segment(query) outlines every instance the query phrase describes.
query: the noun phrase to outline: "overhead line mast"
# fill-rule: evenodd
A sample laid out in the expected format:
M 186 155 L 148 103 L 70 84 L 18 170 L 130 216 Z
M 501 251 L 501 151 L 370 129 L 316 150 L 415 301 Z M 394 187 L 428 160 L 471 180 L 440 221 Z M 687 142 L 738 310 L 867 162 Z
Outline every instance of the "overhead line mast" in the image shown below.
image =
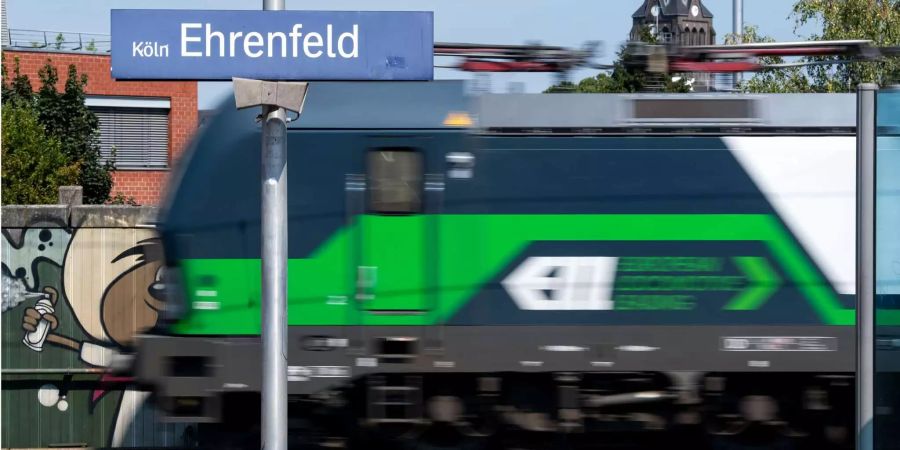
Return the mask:
M 875 47 L 870 40 L 846 40 L 842 41 L 812 41 L 699 46 L 655 45 L 639 43 L 629 43 L 626 51 L 635 58 L 632 64 L 641 66 L 646 71 L 724 73 L 750 72 L 774 68 L 808 65 L 833 64 L 875 60 L 885 57 L 900 56 L 900 47 Z M 539 45 L 509 45 L 458 43 L 434 43 L 434 56 L 459 58 L 458 63 L 438 66 L 471 72 L 530 72 L 565 73 L 579 68 L 612 69 L 612 65 L 596 64 L 591 61 L 595 56 L 600 44 L 596 42 L 589 42 L 581 49 Z M 757 59 L 769 56 L 792 57 L 815 56 L 842 56 L 841 60 L 804 62 L 773 65 L 760 64 Z M 649 64 L 650 55 L 666 64 Z

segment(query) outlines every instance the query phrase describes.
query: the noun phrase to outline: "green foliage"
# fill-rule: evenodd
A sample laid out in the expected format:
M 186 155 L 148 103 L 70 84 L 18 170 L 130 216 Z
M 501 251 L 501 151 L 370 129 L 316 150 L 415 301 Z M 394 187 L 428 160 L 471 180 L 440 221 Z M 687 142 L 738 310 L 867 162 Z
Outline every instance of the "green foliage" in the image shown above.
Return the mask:
M 5 64 L 3 68 L 3 107 L 10 105 L 21 105 L 32 109 L 46 134 L 56 140 L 66 158 L 68 167 L 74 165 L 79 168 L 76 183 L 83 187 L 84 199 L 85 203 L 102 204 L 108 199 L 112 184 L 111 172 L 116 167 L 110 162 L 103 163 L 99 148 L 99 123 L 96 115 L 85 106 L 85 97 L 84 88 L 87 82 L 87 75 L 79 75 L 74 65 L 68 66 L 68 72 L 63 91 L 57 91 L 56 85 L 59 80 L 57 70 L 49 61 L 38 71 L 41 85 L 37 93 L 33 92 L 30 80 L 19 72 L 18 60 L 15 60 L 14 79 L 8 80 Z M 4 163 L 4 175 L 7 170 Z
M 25 103 L 5 103 L 2 109 L 2 204 L 45 204 L 57 202 L 59 186 L 74 184 L 78 180 L 79 168 L 77 163 L 70 163 L 63 151 L 59 141 L 45 132 L 32 106 Z
M 10 82 L 7 70 L 7 65 L 3 64 L 0 68 L 2 72 L 2 99 L 4 106 L 8 103 L 22 103 L 33 104 L 33 93 L 32 86 L 28 77 L 20 73 L 20 62 L 18 56 L 14 60 L 13 78 Z
M 74 65 L 69 66 L 65 86 L 62 92 L 57 92 L 56 85 L 59 78 L 56 68 L 48 63 L 39 72 L 41 85 L 36 97 L 37 108 L 42 122 L 50 134 L 59 138 L 65 152 L 71 160 L 80 162 L 81 166 L 80 184 L 83 188 L 85 203 L 100 204 L 107 200 L 112 186 L 112 179 L 110 173 L 114 168 L 111 162 L 102 163 L 99 147 L 99 122 L 95 114 L 86 107 L 84 88 L 87 83 L 87 76 L 83 74 L 79 76 Z
M 633 64 L 635 56 L 627 51 L 627 47 L 623 46 L 618 53 L 612 69 L 608 72 L 602 72 L 593 77 L 584 78 L 576 84 L 569 82 L 562 82 L 546 89 L 544 93 L 630 93 L 644 91 L 655 77 L 663 92 L 690 92 L 690 87 L 683 78 L 673 81 L 671 76 L 665 74 L 659 75 L 647 73 L 640 69 L 640 64 Z M 656 37 L 649 28 L 645 27 L 641 30 L 639 39 L 643 42 L 650 44 L 657 44 Z
M 815 24 L 820 26 L 822 31 L 803 37 L 810 40 L 871 40 L 875 46 L 900 46 L 900 0 L 796 0 L 791 15 L 795 22 L 795 31 L 806 25 Z M 802 67 L 777 68 L 759 72 L 743 83 L 741 89 L 748 92 L 846 92 L 854 90 L 859 83 L 870 82 L 886 85 L 900 81 L 900 58 L 892 57 L 877 61 L 831 64 L 845 58 L 840 56 L 802 58 L 800 62 L 816 64 Z M 746 27 L 743 42 L 769 42 L 771 38 L 759 36 L 757 27 Z M 780 58 L 760 58 L 760 62 L 766 65 L 784 63 Z M 734 36 L 729 35 L 726 39 L 726 44 L 735 43 Z
M 107 204 L 114 205 L 120 205 L 139 206 L 133 196 L 126 196 L 121 192 L 117 192 L 115 195 L 111 196 L 107 202 Z
M 821 24 L 822 30 L 807 37 L 811 40 L 829 40 L 860 39 L 871 40 L 875 46 L 900 46 L 900 0 L 798 0 L 794 5 L 792 15 L 795 20 L 795 29 L 811 23 Z M 806 70 L 816 91 L 825 92 L 844 92 L 852 90 L 860 83 L 870 82 L 886 85 L 900 80 L 900 58 L 893 57 L 878 61 L 845 64 L 810 66 Z M 840 57 L 809 58 L 810 61 L 834 61 Z
M 96 43 L 94 39 L 91 39 L 85 48 L 86 51 L 90 51 L 92 52 L 97 51 L 97 48 Z
M 745 92 L 760 93 L 794 93 L 815 92 L 802 67 L 785 67 L 787 68 L 768 69 L 756 73 L 749 79 L 742 82 L 740 89 Z M 753 43 L 776 42 L 773 38 L 760 34 L 757 26 L 748 25 L 744 27 L 744 32 L 741 38 L 743 43 Z M 759 63 L 765 65 L 781 64 L 785 63 L 784 59 L 779 57 L 759 57 Z M 737 36 L 732 33 L 725 35 L 725 45 L 733 45 L 737 43 Z
M 58 33 L 55 39 L 54 47 L 56 50 L 60 50 L 64 44 L 65 42 L 65 38 L 63 34 L 62 33 Z

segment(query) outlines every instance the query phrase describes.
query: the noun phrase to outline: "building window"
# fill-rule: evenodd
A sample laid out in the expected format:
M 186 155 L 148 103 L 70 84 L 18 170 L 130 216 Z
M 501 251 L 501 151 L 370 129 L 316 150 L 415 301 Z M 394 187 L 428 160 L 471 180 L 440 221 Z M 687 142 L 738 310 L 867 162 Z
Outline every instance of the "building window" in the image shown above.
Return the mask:
M 117 169 L 163 169 L 168 167 L 169 131 L 169 100 L 130 98 L 108 98 L 89 97 L 86 101 L 87 106 L 97 115 L 99 121 L 101 157 L 105 160 L 114 159 Z
M 369 152 L 367 156 L 367 169 L 369 181 L 369 210 L 374 213 L 387 214 L 412 214 L 421 212 L 422 206 L 423 178 L 423 159 L 420 153 L 408 148 L 379 148 Z

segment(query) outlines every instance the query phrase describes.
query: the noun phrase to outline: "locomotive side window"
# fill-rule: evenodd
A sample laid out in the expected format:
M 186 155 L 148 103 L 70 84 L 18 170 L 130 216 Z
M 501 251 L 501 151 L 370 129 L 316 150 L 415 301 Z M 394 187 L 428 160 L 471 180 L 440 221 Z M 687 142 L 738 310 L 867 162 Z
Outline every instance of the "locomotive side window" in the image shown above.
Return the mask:
M 421 212 L 422 208 L 423 176 L 423 159 L 420 153 L 408 148 L 379 148 L 369 152 L 367 158 L 367 165 L 369 193 L 368 197 L 369 205 L 368 209 L 372 212 L 386 214 L 411 214 Z

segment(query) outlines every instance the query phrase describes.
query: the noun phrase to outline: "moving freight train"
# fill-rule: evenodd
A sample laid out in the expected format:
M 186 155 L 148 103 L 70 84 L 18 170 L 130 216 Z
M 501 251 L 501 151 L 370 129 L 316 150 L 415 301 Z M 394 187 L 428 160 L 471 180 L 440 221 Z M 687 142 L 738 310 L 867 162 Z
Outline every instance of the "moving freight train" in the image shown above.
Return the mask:
M 314 84 L 301 118 L 289 124 L 288 348 L 291 442 L 300 448 L 648 448 L 675 442 L 697 448 L 738 448 L 760 445 L 782 448 L 851 448 L 853 439 L 855 336 L 855 97 L 851 95 L 466 95 L 460 82 L 388 84 Z M 156 388 L 158 400 L 173 421 L 203 422 L 200 437 L 210 445 L 258 446 L 260 376 L 260 131 L 255 110 L 236 111 L 226 104 L 188 150 L 174 176 L 160 226 L 168 262 L 169 304 L 166 326 L 139 340 L 138 378 Z

